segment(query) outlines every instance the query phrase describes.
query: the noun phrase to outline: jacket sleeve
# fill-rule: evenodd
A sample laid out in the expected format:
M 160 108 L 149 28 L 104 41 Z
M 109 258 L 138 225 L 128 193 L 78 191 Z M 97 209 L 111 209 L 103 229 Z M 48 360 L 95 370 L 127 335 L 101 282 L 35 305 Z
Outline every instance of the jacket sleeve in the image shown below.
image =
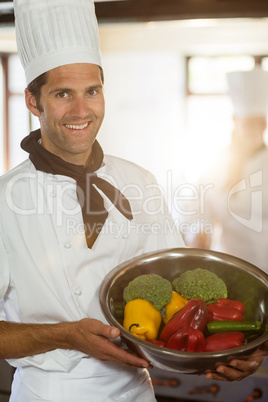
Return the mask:
M 1 277 L 0 284 L 0 320 L 6 320 L 6 316 L 4 310 L 3 304 L 3 300 L 8 288 L 9 284 L 9 267 L 6 249 L 5 249 L 1 233 L 0 231 L 0 254 L 1 258 L 0 265 L 0 279 Z

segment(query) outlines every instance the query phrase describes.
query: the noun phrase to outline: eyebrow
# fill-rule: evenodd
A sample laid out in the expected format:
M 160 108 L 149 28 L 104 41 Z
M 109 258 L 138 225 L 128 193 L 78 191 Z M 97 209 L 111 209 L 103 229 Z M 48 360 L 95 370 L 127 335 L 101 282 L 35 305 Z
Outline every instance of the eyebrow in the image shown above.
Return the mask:
M 60 87 L 53 89 L 49 91 L 49 94 L 51 94 L 63 92 L 75 92 L 76 90 L 71 88 L 65 87 Z M 90 90 L 95 89 L 102 88 L 103 86 L 104 85 L 97 83 L 99 84 L 93 85 L 91 85 L 85 89 L 86 92 Z

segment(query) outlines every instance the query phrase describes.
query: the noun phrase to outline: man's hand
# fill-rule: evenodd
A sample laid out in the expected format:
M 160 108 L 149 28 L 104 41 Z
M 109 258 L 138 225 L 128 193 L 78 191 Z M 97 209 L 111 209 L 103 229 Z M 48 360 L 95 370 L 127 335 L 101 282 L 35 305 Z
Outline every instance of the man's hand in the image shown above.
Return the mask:
M 147 368 L 151 368 L 150 363 L 144 359 L 137 356 L 131 351 L 124 350 L 116 346 L 110 339 L 115 339 L 121 334 L 118 328 L 103 324 L 102 322 L 94 319 L 85 318 L 76 322 L 64 322 L 56 324 L 25 324 L 0 321 L 0 359 L 23 358 L 24 357 L 42 353 L 56 349 L 68 349 L 81 351 L 87 355 L 103 361 L 112 361 L 124 366 L 129 366 Z
M 215 371 L 208 371 L 205 378 L 209 379 L 219 380 L 226 381 L 240 381 L 246 377 L 254 373 L 259 367 L 263 362 L 265 358 L 268 354 L 268 340 L 258 349 L 250 355 L 246 357 L 242 358 L 235 358 L 230 361 L 228 366 L 223 364 L 219 363 Z
M 129 350 L 123 350 L 112 343 L 110 339 L 115 339 L 120 335 L 120 331 L 118 328 L 106 325 L 99 321 L 94 319 L 85 318 L 78 322 L 74 323 L 70 333 L 70 348 L 73 349 L 79 350 L 84 353 L 99 360 L 108 361 L 112 361 L 124 366 L 132 366 L 136 367 L 149 368 L 151 367 L 149 362 L 139 357 Z

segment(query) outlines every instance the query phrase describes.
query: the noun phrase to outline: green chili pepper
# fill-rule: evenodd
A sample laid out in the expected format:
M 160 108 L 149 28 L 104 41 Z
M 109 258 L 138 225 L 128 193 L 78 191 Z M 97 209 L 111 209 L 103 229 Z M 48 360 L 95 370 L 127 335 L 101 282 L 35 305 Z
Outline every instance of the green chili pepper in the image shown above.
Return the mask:
M 235 331 L 244 332 L 252 331 L 257 332 L 263 333 L 267 331 L 268 331 L 268 325 L 264 324 L 263 324 L 259 321 L 211 321 L 207 323 L 207 328 L 209 333 L 231 332 Z

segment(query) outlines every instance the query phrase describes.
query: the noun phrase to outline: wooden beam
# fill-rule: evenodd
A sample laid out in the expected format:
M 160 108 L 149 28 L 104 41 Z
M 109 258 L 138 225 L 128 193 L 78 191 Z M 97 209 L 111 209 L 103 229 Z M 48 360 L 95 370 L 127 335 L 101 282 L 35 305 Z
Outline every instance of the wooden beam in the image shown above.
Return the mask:
M 102 2 L 94 4 L 99 22 L 133 22 L 170 20 L 213 18 L 259 18 L 268 16 L 268 0 L 176 0 L 126 0 L 117 2 Z
M 137 22 L 174 20 L 191 19 L 214 18 L 259 18 L 268 17 L 268 0 L 126 0 L 120 1 L 112 1 L 96 2 L 95 6 L 97 18 L 100 23 L 119 22 Z M 14 13 L 8 13 L 0 12 L 0 24 L 14 23 Z M 0 2 L 7 2 L 4 0 L 0 0 Z

